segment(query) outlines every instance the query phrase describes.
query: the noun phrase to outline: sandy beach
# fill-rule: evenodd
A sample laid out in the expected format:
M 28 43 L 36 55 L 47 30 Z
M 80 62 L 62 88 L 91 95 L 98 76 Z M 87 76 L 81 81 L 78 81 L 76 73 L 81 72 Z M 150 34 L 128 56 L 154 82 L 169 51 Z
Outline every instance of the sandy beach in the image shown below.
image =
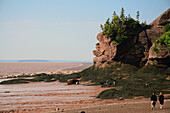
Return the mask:
M 170 99 L 166 100 L 165 99 L 164 109 L 159 109 L 159 104 L 157 101 L 156 109 L 154 110 L 151 109 L 150 105 L 150 101 L 148 100 L 129 100 L 123 101 L 119 103 L 111 103 L 102 105 L 98 105 L 90 107 L 86 107 L 78 109 L 75 109 L 65 110 L 64 113 L 81 113 L 81 111 L 84 111 L 86 113 L 169 113 L 170 111 Z M 58 113 L 56 112 L 47 112 L 50 113 Z

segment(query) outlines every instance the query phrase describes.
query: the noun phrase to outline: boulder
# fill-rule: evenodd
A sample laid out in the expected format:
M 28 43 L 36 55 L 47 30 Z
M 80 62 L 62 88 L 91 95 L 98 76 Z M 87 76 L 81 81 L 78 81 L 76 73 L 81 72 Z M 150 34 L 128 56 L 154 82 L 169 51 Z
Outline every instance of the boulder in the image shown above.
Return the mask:
M 73 79 L 69 79 L 68 81 L 67 79 L 67 84 L 70 85 L 75 84 L 79 84 L 79 80 Z
M 157 54 L 153 49 L 154 45 L 155 47 L 155 42 L 151 47 L 149 51 L 149 59 L 162 59 L 169 58 L 170 56 L 169 52 L 166 48 L 166 47 L 159 45 L 159 51 Z
M 148 60 L 146 64 L 146 65 L 150 64 L 148 65 L 161 65 L 159 64 L 163 65 L 170 66 L 170 54 L 168 50 L 167 51 L 166 47 L 159 45 L 158 44 L 158 48 L 159 52 L 157 54 L 153 49 L 154 45 L 155 47 L 155 42 L 151 47 L 149 51 L 149 55 Z

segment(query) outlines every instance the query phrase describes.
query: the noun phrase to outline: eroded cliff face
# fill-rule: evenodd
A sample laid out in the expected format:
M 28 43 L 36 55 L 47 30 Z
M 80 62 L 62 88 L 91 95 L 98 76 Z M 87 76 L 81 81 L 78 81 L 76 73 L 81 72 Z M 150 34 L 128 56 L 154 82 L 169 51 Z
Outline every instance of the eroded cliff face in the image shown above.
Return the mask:
M 129 37 L 119 44 L 116 43 L 111 41 L 111 37 L 110 37 L 107 35 L 103 35 L 103 33 L 102 32 L 97 35 L 97 40 L 100 42 L 96 44 L 96 50 L 93 51 L 93 54 L 97 57 L 94 57 L 93 61 L 95 66 L 100 68 L 108 66 L 111 62 L 113 64 L 117 62 L 118 63 L 124 63 L 131 64 L 137 66 L 143 65 L 146 64 L 150 64 L 150 61 L 154 59 L 160 60 L 161 59 L 166 59 L 169 63 L 169 60 L 168 60 L 170 56 L 168 51 L 163 47 L 162 47 L 161 51 L 162 49 L 161 53 L 157 54 L 153 51 L 154 41 L 162 35 L 163 35 L 163 31 L 165 24 L 170 23 L 170 9 L 167 10 L 167 11 L 162 14 L 156 19 L 151 23 L 148 25 L 150 25 L 150 29 L 145 30 L 139 33 L 137 37 Z

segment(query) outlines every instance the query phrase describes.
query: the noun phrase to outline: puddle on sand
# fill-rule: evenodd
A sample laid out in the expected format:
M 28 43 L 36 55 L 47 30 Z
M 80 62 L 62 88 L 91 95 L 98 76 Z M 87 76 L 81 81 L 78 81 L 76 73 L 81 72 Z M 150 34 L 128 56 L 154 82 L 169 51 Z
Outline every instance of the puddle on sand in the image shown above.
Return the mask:
M 48 83 L 42 82 L 38 82 L 36 83 L 22 84 L 4 85 L 0 85 L 0 110 L 22 109 L 37 108 L 35 109 L 39 108 L 53 106 L 54 108 L 60 106 L 67 106 L 74 105 L 76 101 L 81 101 L 85 100 L 89 101 L 95 99 L 94 95 L 96 94 L 96 90 L 95 87 L 91 86 L 75 85 L 66 85 L 66 83 L 52 82 Z M 5 93 L 5 91 L 9 91 L 9 93 Z

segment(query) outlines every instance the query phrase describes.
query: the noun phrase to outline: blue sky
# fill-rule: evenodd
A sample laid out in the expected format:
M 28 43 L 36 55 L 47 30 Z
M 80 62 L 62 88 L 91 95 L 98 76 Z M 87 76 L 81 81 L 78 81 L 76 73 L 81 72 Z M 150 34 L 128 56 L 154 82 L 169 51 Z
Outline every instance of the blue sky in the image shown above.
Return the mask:
M 98 42 L 96 38 L 97 34 L 101 31 L 100 24 L 103 24 L 107 18 L 111 18 L 114 10 L 118 15 L 122 7 L 125 9 L 125 15 L 130 14 L 134 19 L 136 16 L 136 12 L 139 11 L 140 13 L 140 21 L 147 21 L 147 24 L 151 22 L 170 7 L 170 0 L 0 0 L 0 60 L 18 60 L 33 59 L 56 60 L 93 61 L 93 56 L 92 52 L 95 48 L 95 43 Z

